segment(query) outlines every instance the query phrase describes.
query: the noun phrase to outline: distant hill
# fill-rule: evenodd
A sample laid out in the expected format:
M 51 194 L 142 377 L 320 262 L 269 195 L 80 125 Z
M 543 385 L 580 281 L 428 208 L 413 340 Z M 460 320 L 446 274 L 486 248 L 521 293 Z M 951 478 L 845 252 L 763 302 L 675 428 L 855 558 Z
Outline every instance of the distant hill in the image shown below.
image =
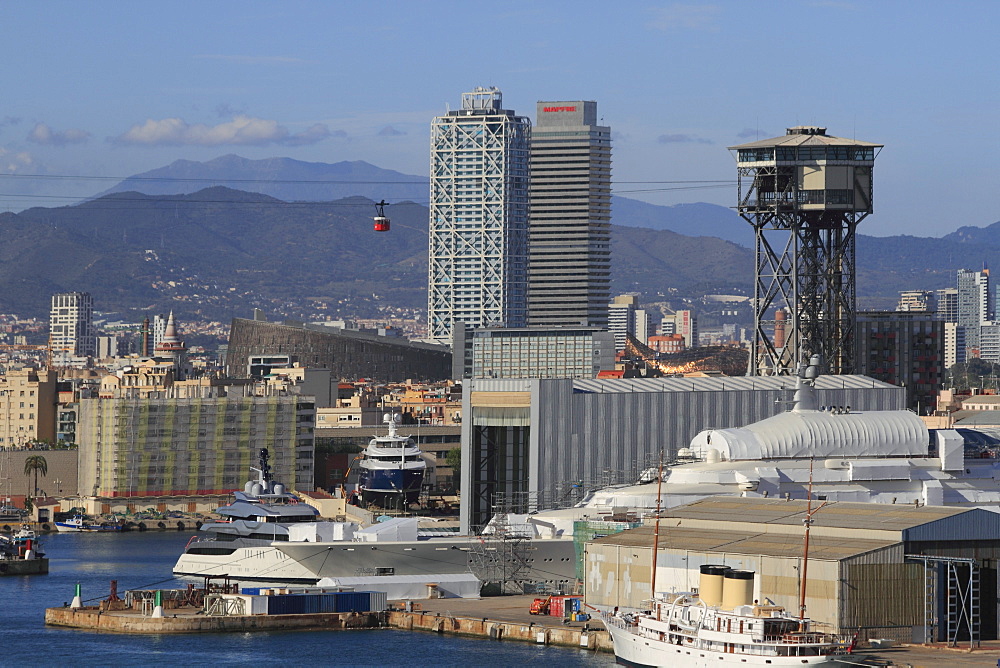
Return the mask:
M 389 234 L 372 231 L 374 208 L 370 199 L 356 197 L 327 202 L 285 202 L 269 196 L 216 186 L 185 195 L 150 195 L 132 192 L 110 194 L 72 207 L 40 208 L 0 215 L 0 310 L 44 317 L 51 293 L 80 289 L 93 293 L 100 311 L 173 310 L 186 314 L 224 319 L 249 313 L 253 307 L 288 317 L 322 317 L 323 313 L 371 317 L 390 314 L 392 308 L 422 310 L 426 303 L 427 241 L 428 211 L 422 204 L 406 203 L 386 207 L 393 226 Z M 682 294 L 746 289 L 753 260 L 748 250 L 717 238 L 684 236 L 670 231 L 614 226 L 613 231 L 613 290 L 657 294 L 680 290 Z M 705 258 L 717 258 L 722 270 L 705 264 Z
M 365 197 L 375 200 L 427 202 L 429 179 L 380 168 L 363 161 L 345 161 L 332 164 L 307 162 L 284 158 L 253 160 L 230 154 L 205 162 L 178 160 L 167 166 L 132 176 L 96 196 L 125 192 L 139 192 L 150 195 L 171 195 L 197 192 L 212 186 L 223 186 L 270 196 L 285 201 L 329 201 L 355 196 Z
M 365 162 L 309 163 L 287 159 L 251 160 L 232 155 L 205 162 L 182 161 L 126 179 L 106 194 L 74 206 L 0 213 L 0 311 L 44 318 L 52 292 L 90 290 L 101 311 L 166 311 L 220 319 L 248 315 L 255 306 L 271 315 L 298 318 L 333 316 L 376 317 L 426 308 L 427 232 L 426 178 L 381 169 Z M 614 196 L 612 236 L 612 293 L 637 292 L 647 301 L 701 296 L 706 293 L 750 294 L 753 281 L 753 230 L 729 208 L 700 203 L 665 207 Z M 1000 265 L 1000 225 L 981 228 L 966 227 L 940 238 L 858 236 L 858 295 L 860 308 L 890 308 L 901 290 L 954 286 L 956 269 Z M 393 230 L 386 234 L 372 232 L 373 198 L 399 202 L 387 208 Z M 205 185 L 213 182 L 242 184 L 240 188 Z
M 942 237 L 944 240 L 980 246 L 986 246 L 995 248 L 1000 246 L 1000 222 L 996 222 L 986 227 L 982 228 L 970 226 L 964 226 L 953 232 Z
M 253 160 L 230 154 L 204 162 L 179 160 L 167 166 L 131 176 L 95 197 L 124 192 L 139 192 L 150 195 L 190 194 L 216 185 L 267 195 L 287 202 L 302 201 L 329 201 L 355 196 L 394 202 L 407 200 L 425 204 L 428 200 L 428 178 L 380 168 L 363 161 L 329 163 L 307 162 L 283 158 Z M 697 236 L 713 236 L 750 247 L 754 241 L 751 227 L 731 210 L 717 205 L 702 203 L 661 206 L 614 195 L 612 202 L 613 224 L 662 230 Z
M 722 206 L 705 203 L 680 204 L 671 206 L 661 206 L 619 196 L 612 196 L 612 219 L 614 224 L 629 227 L 640 227 L 661 230 L 669 230 L 684 235 L 716 237 L 751 249 L 754 244 L 754 229 L 733 210 Z

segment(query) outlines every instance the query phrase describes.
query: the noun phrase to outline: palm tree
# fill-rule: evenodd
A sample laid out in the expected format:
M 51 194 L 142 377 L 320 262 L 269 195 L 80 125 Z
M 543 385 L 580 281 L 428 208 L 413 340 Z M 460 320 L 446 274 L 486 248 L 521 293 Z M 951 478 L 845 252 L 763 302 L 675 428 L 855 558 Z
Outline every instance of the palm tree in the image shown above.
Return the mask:
M 32 455 L 25 458 L 24 471 L 25 476 L 34 473 L 34 496 L 38 496 L 38 487 L 37 480 L 40 472 L 43 477 L 47 475 L 47 462 L 44 456 L 40 455 Z

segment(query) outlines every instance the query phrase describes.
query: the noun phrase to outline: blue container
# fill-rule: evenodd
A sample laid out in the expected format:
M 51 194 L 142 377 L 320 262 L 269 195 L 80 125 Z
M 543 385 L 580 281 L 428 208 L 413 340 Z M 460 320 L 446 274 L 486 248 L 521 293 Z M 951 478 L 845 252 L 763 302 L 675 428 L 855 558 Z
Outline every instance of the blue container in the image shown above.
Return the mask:
M 318 596 L 320 608 L 319 612 L 326 613 L 337 612 L 337 593 L 325 593 Z
M 367 612 L 370 608 L 370 597 L 369 592 L 339 592 L 337 595 L 337 612 Z
M 573 598 L 571 599 L 567 599 L 568 608 L 569 608 L 568 612 L 579 612 L 581 608 L 581 599 L 577 598 Z
M 305 610 L 305 595 L 297 594 L 289 594 L 287 595 L 277 595 L 268 597 L 268 609 L 267 611 L 269 615 L 293 614 L 302 614 Z
M 261 588 L 242 588 L 241 593 L 245 595 L 260 595 Z

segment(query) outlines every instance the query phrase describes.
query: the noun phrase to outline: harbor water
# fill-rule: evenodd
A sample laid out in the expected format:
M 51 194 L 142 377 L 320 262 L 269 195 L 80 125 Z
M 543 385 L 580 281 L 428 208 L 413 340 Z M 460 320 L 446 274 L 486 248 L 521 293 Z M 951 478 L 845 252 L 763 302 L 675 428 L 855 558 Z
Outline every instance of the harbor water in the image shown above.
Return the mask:
M 108 595 L 111 579 L 117 579 L 119 591 L 141 588 L 181 588 L 196 580 L 171 577 L 171 568 L 192 532 L 132 532 L 120 534 L 65 533 L 43 536 L 43 547 L 51 562 L 49 575 L 1 577 L 0 587 L 0 666 L 30 666 L 181 665 L 185 666 L 314 665 L 363 666 L 504 666 L 531 664 L 554 666 L 613 666 L 614 658 L 608 654 L 507 641 L 503 642 L 394 630 L 264 632 L 254 633 L 172 635 L 119 635 L 45 627 L 44 608 L 60 606 L 72 599 L 75 583 L 81 583 L 84 602 L 90 606 Z

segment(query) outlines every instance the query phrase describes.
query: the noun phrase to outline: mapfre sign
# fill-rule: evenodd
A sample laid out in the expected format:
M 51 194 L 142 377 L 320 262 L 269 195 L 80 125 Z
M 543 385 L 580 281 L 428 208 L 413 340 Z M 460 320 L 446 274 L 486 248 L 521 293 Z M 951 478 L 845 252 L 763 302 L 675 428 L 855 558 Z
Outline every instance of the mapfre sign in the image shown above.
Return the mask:
M 544 107 L 543 110 L 544 113 L 553 112 L 575 112 L 578 108 L 575 106 L 557 106 L 553 107 Z

